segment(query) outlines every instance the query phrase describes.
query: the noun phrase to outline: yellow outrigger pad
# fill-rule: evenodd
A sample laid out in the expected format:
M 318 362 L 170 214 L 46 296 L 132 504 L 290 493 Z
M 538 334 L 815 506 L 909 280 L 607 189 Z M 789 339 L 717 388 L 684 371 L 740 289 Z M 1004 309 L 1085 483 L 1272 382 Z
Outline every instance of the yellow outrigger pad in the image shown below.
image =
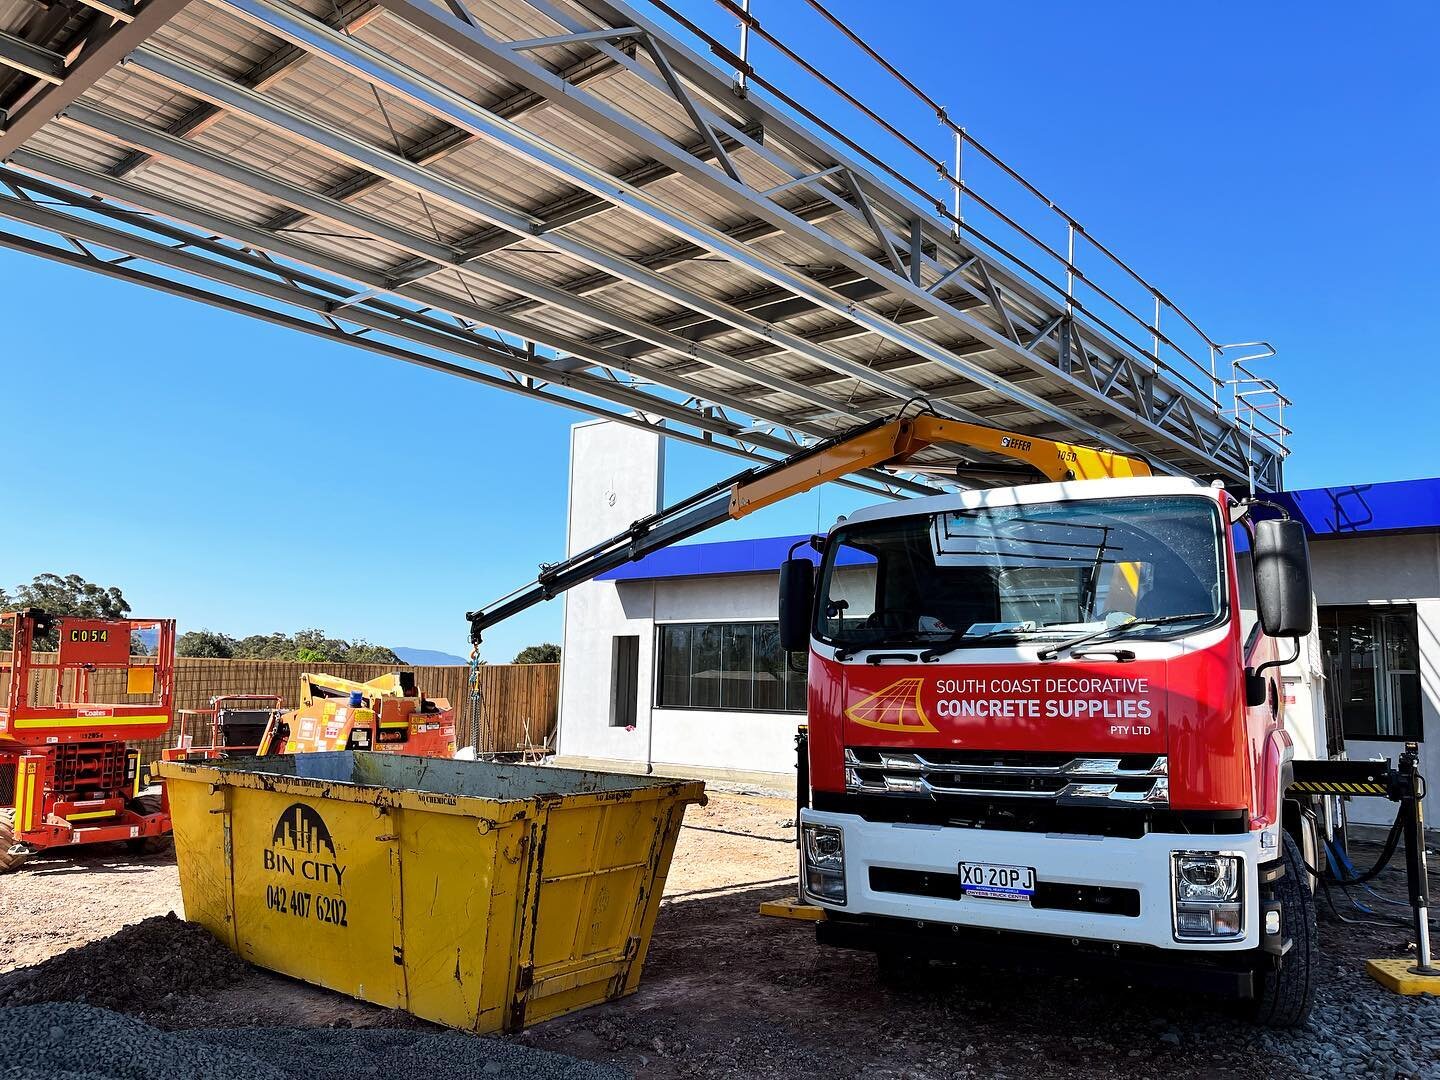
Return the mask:
M 1408 996 L 1427 994 L 1440 996 L 1440 975 L 1416 975 L 1408 970 L 1415 962 L 1410 958 L 1374 959 L 1366 961 L 1366 969 L 1374 979 L 1393 992 Z
M 825 911 L 819 907 L 788 899 L 762 902 L 759 906 L 759 915 L 805 921 L 817 922 L 825 919 Z

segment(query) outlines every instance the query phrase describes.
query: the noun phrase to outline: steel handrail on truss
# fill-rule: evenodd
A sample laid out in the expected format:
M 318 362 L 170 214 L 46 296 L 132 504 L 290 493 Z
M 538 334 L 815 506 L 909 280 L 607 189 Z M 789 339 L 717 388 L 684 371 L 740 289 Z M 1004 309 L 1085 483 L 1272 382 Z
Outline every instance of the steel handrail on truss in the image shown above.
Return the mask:
M 914 194 L 925 199 L 958 230 L 974 238 L 1065 299 L 1067 304 L 1131 347 L 1144 352 L 1146 347 L 1093 312 L 1074 294 L 1077 283 L 1082 284 L 1149 336 L 1151 359 L 1223 408 L 1222 392 L 1232 383 L 1219 374 L 1218 365 L 1226 348 L 1208 334 L 1196 320 L 1041 189 L 952 118 L 948 109 L 901 71 L 849 25 L 818 0 L 804 0 L 809 7 L 927 109 L 954 139 L 954 163 L 940 158 L 841 83 L 824 73 L 774 32 L 765 27 L 755 13 L 753 0 L 713 0 L 716 4 L 738 20 L 742 38 L 739 52 L 732 51 L 665 0 L 650 0 L 653 5 L 702 41 L 711 53 L 735 66 L 737 91 L 745 93 L 752 82 L 800 113 Z M 926 163 L 954 193 L 951 207 L 933 199 L 930 191 L 837 126 L 830 123 L 758 71 L 748 54 L 751 34 L 769 43 L 781 56 Z M 961 167 L 967 148 L 981 155 L 1066 226 L 1066 249 L 1064 253 L 1029 229 L 963 177 Z M 1087 275 L 1077 261 L 1077 239 L 1084 242 L 1131 281 L 1142 288 L 1154 305 L 1151 314 L 1142 314 Z M 1064 276 L 1063 284 L 1034 267 L 1018 253 L 965 219 L 961 206 L 964 197 L 978 204 L 998 221 L 1058 264 Z M 1209 355 L 1207 366 L 1161 328 L 1161 308 L 1171 312 L 1194 333 Z M 1254 433 L 1270 439 L 1282 450 L 1287 430 L 1278 426 Z M 1167 346 L 1192 369 L 1189 374 L 1164 360 L 1160 346 Z
M 1278 351 L 1269 343 L 1261 340 L 1216 346 L 1221 355 L 1227 350 L 1256 349 L 1260 350 L 1230 360 L 1232 376 L 1226 383 L 1232 394 L 1231 414 L 1237 423 L 1244 424 L 1252 438 L 1258 434 L 1270 435 L 1282 442 L 1292 431 L 1284 424 L 1284 410 L 1292 404 L 1272 379 L 1255 374 L 1245 365 L 1275 356 Z
M 1076 266 L 1075 237 L 1089 235 L 1047 200 L 1071 224 L 1064 288 L 801 106 L 745 62 L 733 80 L 630 6 L 598 0 L 308 0 L 142 0 L 117 33 L 87 28 L 75 0 L 57 0 L 66 33 L 28 37 L 68 61 L 35 91 L 0 78 L 0 104 L 17 110 L 0 133 L 0 215 L 23 233 L 0 233 L 1 244 L 404 360 L 759 460 L 773 460 L 926 395 L 938 414 L 1079 440 L 1150 458 L 1158 469 L 1279 485 L 1284 429 L 1256 422 L 1257 386 L 1233 387 L 1230 410 L 1164 351 L 1184 352 L 1153 319 L 1149 348 L 1111 326 L 1096 304 L 1127 310 Z M 915 474 L 856 476 L 851 485 L 893 496 L 929 491 L 955 454 L 938 447 Z M 1053 258 L 1057 252 L 997 206 L 990 214 Z M 446 155 L 473 153 L 488 164 L 436 169 Z M 954 192 L 990 207 L 955 171 Z M 1154 302 L 1193 322 L 1152 287 Z

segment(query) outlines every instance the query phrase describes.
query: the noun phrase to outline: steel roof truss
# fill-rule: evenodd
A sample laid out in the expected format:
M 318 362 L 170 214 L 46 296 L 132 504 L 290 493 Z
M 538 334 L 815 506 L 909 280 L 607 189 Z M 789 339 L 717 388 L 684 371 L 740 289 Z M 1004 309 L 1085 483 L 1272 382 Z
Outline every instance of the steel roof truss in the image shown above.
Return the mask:
M 542 144 L 527 133 L 489 125 L 491 137 L 553 171 L 629 205 L 644 207 L 648 219 L 814 300 L 905 347 L 961 372 L 1004 396 L 1016 396 L 1032 410 L 1121 448 L 1140 453 L 1134 446 L 1046 401 L 1018 390 L 986 369 L 966 363 L 927 339 L 915 337 L 859 306 L 843 303 L 755 251 L 738 252 L 717 240 L 712 231 L 600 176 L 564 152 Z M 734 181 L 693 159 L 680 160 L 675 148 L 584 92 L 561 92 L 553 73 L 513 54 L 481 32 L 415 0 L 384 0 L 385 5 L 463 52 L 474 53 L 477 62 L 539 92 L 550 85 L 557 108 L 565 108 L 600 128 L 648 147 L 687 176 L 725 196 L 735 197 Z M 387 87 L 406 96 L 413 77 L 391 60 L 330 36 L 272 0 L 221 0 L 227 6 L 246 11 L 281 33 L 320 39 L 327 56 L 351 70 L 371 78 L 376 64 L 387 74 Z M 826 245 L 838 260 L 864 272 L 869 268 L 896 290 L 963 322 L 969 331 L 1028 366 L 1042 364 L 1056 372 L 1054 365 L 1029 353 L 990 328 L 945 306 L 872 260 L 836 243 L 833 238 L 793 218 L 781 207 L 765 203 L 756 212 L 786 223 L 786 231 Z M 1196 457 L 1202 452 L 1167 431 L 1151 432 Z M 472 113 L 464 122 L 484 122 L 483 111 L 463 101 L 459 110 Z M 1107 407 L 1128 419 L 1131 415 L 1116 402 L 1104 401 Z M 759 193 L 736 185 L 753 205 Z M 427 87 L 428 92 L 447 98 L 443 88 Z
M 386 6 L 404 13 L 413 22 L 418 22 L 463 51 L 466 43 L 476 48 L 478 63 L 493 70 L 502 71 L 524 83 L 543 82 L 549 73 L 541 69 L 532 69 L 517 75 L 514 69 L 489 62 L 503 47 L 473 28 L 447 24 L 442 14 L 427 9 L 417 0 L 385 0 Z M 557 104 L 583 115 L 587 121 L 613 130 L 639 136 L 655 147 L 655 141 L 612 109 L 581 94 L 573 95 L 557 95 Z M 1188 441 L 1178 432 L 1158 429 L 1119 403 L 1107 398 L 1099 402 L 1115 414 L 1181 450 L 1202 459 L 1208 456 L 1204 450 L 1205 439 Z M 1114 435 L 1079 421 L 1073 416 L 1051 407 L 1041 399 L 1037 402 L 1026 402 L 1035 410 L 1122 448 L 1128 445 Z M 1028 365 L 1035 363 L 1051 363 L 1043 357 L 1036 357 L 980 324 L 974 324 L 973 331 L 981 338 L 991 335 L 997 349 Z M 1233 473 L 1241 463 L 1212 461 L 1211 465 L 1218 470 Z M 717 174 L 704 175 L 697 171 L 685 175 L 713 183 L 720 180 Z M 254 0 L 258 4 L 272 8 L 280 6 L 263 0 Z M 1049 365 L 1063 378 L 1065 374 L 1053 365 Z M 1084 398 L 1083 388 L 1078 383 L 1072 389 L 1081 390 Z M 251 0 L 232 0 L 243 5 Z M 997 393 L 1008 393 L 1004 388 L 997 388 Z M 851 251 L 851 257 L 861 257 Z
M 145 42 L 186 0 L 77 0 L 105 12 L 66 63 L 60 39 L 0 37 L 0 63 L 39 77 L 0 130 L 0 158 L 167 216 L 179 227 L 68 193 L 55 214 L 32 198 L 34 181 L 1 171 L 3 215 L 63 239 L 77 254 L 7 234 L 5 245 L 249 313 L 256 305 L 135 269 L 134 260 L 255 297 L 270 321 L 370 346 L 381 336 L 495 367 L 492 384 L 544 396 L 577 394 L 620 406 L 633 424 L 683 427 L 693 442 L 724 441 L 734 453 L 775 452 L 923 392 L 943 414 L 974 420 L 1012 414 L 1019 430 L 1049 427 L 1128 452 L 1159 451 L 1159 468 L 1278 482 L 1283 446 L 1222 410 L 1217 396 L 1159 360 L 1160 329 L 1130 337 L 980 232 L 966 239 L 939 220 L 945 206 L 914 201 L 823 143 L 766 99 L 749 98 L 667 31 L 607 0 L 522 0 L 566 33 L 500 41 L 455 0 L 437 8 L 428 0 L 344 0 L 323 17 L 281 0 L 206 0 L 283 42 L 240 77 L 220 74 L 204 49 L 192 63 Z M 112 171 L 125 176 L 153 155 L 210 174 L 270 218 L 259 228 L 210 213 L 198 195 L 166 195 L 167 168 L 147 192 L 100 173 L 114 156 L 92 157 L 73 139 L 58 150 L 89 168 L 19 149 L 55 113 L 132 150 Z M 214 151 L 184 140 L 232 114 L 354 170 L 323 186 L 281 180 L 237 147 Z M 311 91 L 328 76 L 306 77 L 292 106 L 266 91 L 316 59 L 382 93 L 416 110 L 403 129 L 353 135 L 348 113 Z M 428 166 L 477 141 L 574 189 L 540 199 L 432 171 Z M 479 104 L 408 65 L 405 39 L 416 30 L 428 49 L 448 48 L 510 87 Z M 351 204 L 382 184 L 450 207 L 447 230 L 424 236 L 400 203 L 371 213 Z M 119 60 L 143 73 L 134 100 L 102 109 L 78 99 Z M 542 281 L 491 258 L 524 241 L 553 250 L 569 269 Z M 356 262 L 281 236 L 312 216 L 341 225 Z M 124 117 L 154 115 L 152 79 L 200 102 L 164 130 Z M 573 120 L 614 145 L 611 161 L 642 159 L 623 174 L 569 148 Z M 646 225 L 644 247 L 623 247 L 581 224 L 613 212 Z M 422 283 L 441 273 L 521 297 L 481 306 Z M 643 318 L 586 298 L 615 285 L 640 289 L 684 314 L 645 300 Z M 550 141 L 515 122 L 543 107 L 569 116 Z M 378 17 L 399 50 L 383 51 L 349 32 Z M 714 272 L 662 274 L 700 256 L 716 256 Z M 784 376 L 752 362 L 779 352 L 793 355 Z M 647 188 L 664 177 L 681 177 L 677 202 Z M 559 71 L 538 62 L 543 49 L 569 48 Z M 802 188 L 816 197 L 798 206 L 778 201 Z M 596 90 L 601 77 L 624 72 L 625 85 Z M 906 490 L 908 482 L 869 478 L 886 491 Z M 545 325 L 516 316 L 541 307 Z M 212 43 L 233 50 L 251 34 Z M 672 137 L 688 122 L 699 140 Z M 536 341 L 565 355 L 541 358 Z M 656 248 L 655 229 L 677 242 Z M 777 235 L 787 246 L 755 245 Z
M 11 115 L 6 116 L 4 129 L 0 131 L 0 162 L 6 161 L 34 134 L 67 105 L 77 100 L 129 52 L 148 38 L 187 4 L 190 0 L 147 0 L 129 22 L 116 22 L 107 30 L 99 30 L 67 67 L 62 81 L 46 86 Z
M 241 80 L 242 84 L 261 92 L 314 59 L 309 52 L 287 43 L 257 62 Z M 332 9 L 325 17 L 326 23 L 349 32 L 354 32 L 385 11 L 373 0 L 346 0 L 342 3 L 332 0 Z M 177 138 L 186 138 L 201 133 L 224 116 L 217 106 L 202 102 L 177 119 L 164 130 Z M 118 162 L 110 172 L 117 177 L 122 178 L 141 166 L 149 158 L 146 154 L 135 152 Z
M 464 303 L 439 293 L 415 287 L 391 289 L 382 277 L 325 254 L 187 205 L 182 205 L 118 181 L 23 151 L 16 162 L 93 191 L 116 197 L 179 220 L 191 220 L 215 233 L 255 247 L 264 248 L 334 274 L 441 309 L 516 336 L 585 358 L 589 365 L 643 373 L 658 383 L 666 383 L 720 401 L 730 396 L 711 387 L 704 387 L 622 355 L 618 355 L 547 329 Z M 834 415 L 839 403 L 797 383 L 792 386 L 787 382 L 780 390 L 820 404 L 822 415 Z M 202 148 L 185 146 L 186 160 L 206 168 L 219 167 Z M 785 423 L 783 414 L 772 414 L 738 398 L 733 403 L 757 416 Z M 352 210 L 343 223 L 350 227 L 369 229 L 374 222 Z M 337 312 L 358 301 L 343 295 L 327 308 Z M 740 366 L 719 354 L 728 366 L 739 368 L 739 373 L 755 380 L 757 372 Z M 164 152 L 163 142 L 176 143 L 163 135 L 151 146 L 158 152 Z M 277 194 L 283 196 L 283 181 L 270 178 Z M 697 353 L 695 347 L 679 342 L 687 356 Z M 126 121 L 120 121 L 114 129 L 124 134 Z M 520 284 L 517 276 L 506 284 Z M 824 434 L 824 430 L 812 429 L 812 434 Z
M 235 84 L 166 55 L 142 49 L 131 57 L 131 64 L 159 79 L 273 127 L 276 131 L 299 134 L 343 161 L 378 172 L 419 192 L 425 192 L 520 236 L 534 236 L 543 225 L 531 215 L 503 207 L 467 187 L 421 169 L 390 152 L 361 141 Z M 818 348 L 772 325 L 681 287 L 635 263 L 554 232 L 545 241 L 558 250 L 657 293 L 679 305 L 702 310 L 736 327 L 783 343 L 821 363 L 887 390 L 902 401 L 914 395 L 914 387 L 874 376 L 866 366 Z M 128 125 L 133 139 L 145 139 L 161 134 L 153 131 L 137 133 L 129 122 L 80 106 L 66 112 L 67 119 L 85 115 L 103 125 Z M 214 159 L 222 170 L 248 172 L 256 183 L 275 187 L 275 178 L 226 159 Z M 456 263 L 462 256 L 454 250 L 443 251 L 427 243 L 432 250 L 418 252 L 438 263 Z M 171 152 L 178 157 L 189 153 L 192 163 L 211 156 L 175 139 Z M 471 269 L 483 275 L 500 271 L 494 267 L 477 263 Z M 319 197 L 294 187 L 294 199 Z M 334 219 L 341 207 L 325 215 Z M 384 226 L 393 237 L 397 230 Z
M 350 208 L 213 154 L 204 149 L 83 105 L 69 109 L 65 118 L 126 142 L 144 146 L 150 153 L 173 158 L 238 183 L 249 184 L 280 201 L 306 207 L 309 211 L 405 249 L 420 252 L 433 263 L 445 263 L 450 270 L 462 269 L 458 253 Z M 792 394 L 831 413 L 843 410 L 843 403 L 796 383 L 741 364 L 730 357 L 663 334 L 611 310 L 588 304 L 583 313 L 597 321 L 633 333 L 641 333 L 662 345 L 784 393 Z M 591 355 L 596 364 L 616 363 L 625 368 L 636 366 L 630 358 L 617 361 L 587 346 L 495 312 L 477 309 L 472 317 L 510 333 L 544 341 L 566 351 Z M 519 291 L 530 291 L 555 303 L 563 298 L 561 291 L 498 267 L 471 265 L 462 268 L 488 280 Z M 367 297 L 358 294 L 340 299 L 336 311 Z M 381 278 L 371 286 L 372 292 L 398 290 Z M 193 215 L 193 211 L 176 209 L 177 215 Z M 658 379 L 663 374 L 651 368 Z

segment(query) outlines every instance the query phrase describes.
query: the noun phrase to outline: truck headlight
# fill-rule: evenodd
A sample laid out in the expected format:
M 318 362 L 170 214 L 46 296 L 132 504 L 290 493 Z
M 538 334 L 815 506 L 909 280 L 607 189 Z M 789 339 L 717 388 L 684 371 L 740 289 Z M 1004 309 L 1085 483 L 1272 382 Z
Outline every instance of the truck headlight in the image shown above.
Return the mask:
M 1236 938 L 1243 934 L 1243 859 L 1236 853 L 1176 851 L 1172 853 L 1172 894 L 1175 935 L 1180 940 L 1198 940 Z
M 809 823 L 802 823 L 802 843 L 805 891 L 815 898 L 831 903 L 842 905 L 846 903 L 843 832 L 840 827 Z

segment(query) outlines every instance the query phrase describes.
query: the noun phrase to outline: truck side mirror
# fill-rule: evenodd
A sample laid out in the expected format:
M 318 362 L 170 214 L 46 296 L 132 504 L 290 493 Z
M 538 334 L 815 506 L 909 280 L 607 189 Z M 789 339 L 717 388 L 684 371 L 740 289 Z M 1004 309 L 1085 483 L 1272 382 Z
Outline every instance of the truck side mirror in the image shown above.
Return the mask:
M 1273 519 L 1257 522 L 1253 560 L 1258 619 L 1265 633 L 1272 637 L 1303 637 L 1311 633 L 1313 618 L 1312 585 L 1307 541 L 1303 524 L 1298 521 Z
M 809 559 L 793 558 L 781 562 L 779 583 L 779 636 L 782 649 L 791 652 L 808 651 L 809 645 L 811 616 L 814 598 L 814 565 Z

